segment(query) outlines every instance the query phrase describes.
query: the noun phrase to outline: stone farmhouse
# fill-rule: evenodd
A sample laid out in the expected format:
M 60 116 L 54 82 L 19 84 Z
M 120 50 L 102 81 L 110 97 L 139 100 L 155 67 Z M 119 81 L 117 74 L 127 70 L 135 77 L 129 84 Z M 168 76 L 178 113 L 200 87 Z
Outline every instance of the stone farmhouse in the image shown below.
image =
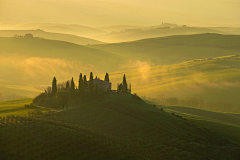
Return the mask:
M 112 83 L 105 81 L 98 79 L 100 78 L 97 78 L 93 79 L 93 82 L 94 86 L 95 86 L 96 86 L 97 84 L 98 88 L 102 88 L 104 92 L 111 91 L 111 89 Z M 87 81 L 88 86 L 90 82 L 91 81 Z M 96 89 L 94 88 L 96 87 L 93 88 Z

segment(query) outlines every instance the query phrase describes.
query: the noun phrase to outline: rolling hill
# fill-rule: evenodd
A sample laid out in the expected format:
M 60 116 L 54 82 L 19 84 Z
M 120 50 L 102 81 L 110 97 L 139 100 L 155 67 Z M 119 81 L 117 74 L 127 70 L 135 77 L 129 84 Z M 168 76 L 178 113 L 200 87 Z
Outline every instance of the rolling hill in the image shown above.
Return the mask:
M 87 37 L 89 38 L 93 36 L 99 36 L 97 35 L 107 34 L 108 32 L 102 30 L 97 28 L 86 26 L 75 24 L 63 24 L 45 23 L 0 23 L 0 29 L 3 30 L 36 30 L 40 29 L 45 31 L 48 32 L 60 33 L 67 34 L 76 35 L 82 37 Z
M 1 100 L 5 100 L 24 97 L 34 97 L 45 89 L 49 85 L 50 85 L 53 77 L 56 76 L 59 83 L 69 80 L 72 76 L 77 81 L 80 72 L 87 75 L 92 71 L 94 75 L 118 70 L 120 64 L 125 63 L 125 58 L 103 51 L 67 42 L 61 41 L 38 38 L 33 38 L 29 39 L 25 38 L 8 38 L 0 37 L 0 73 L 1 71 L 0 80 L 0 91 L 2 94 Z
M 156 65 L 164 65 L 180 63 L 194 59 L 198 59 L 212 57 L 216 57 L 230 55 L 238 54 L 240 51 L 240 35 L 226 35 L 206 33 L 206 34 L 187 35 L 171 36 L 156 38 L 145 39 L 136 41 L 110 44 L 97 45 L 93 47 L 110 53 L 112 53 L 130 58 L 143 61 L 147 61 L 155 64 Z
M 40 37 L 46 39 L 57 40 L 64 41 L 81 45 L 87 45 L 98 44 L 102 44 L 104 43 L 96 40 L 95 40 L 87 38 L 75 36 L 75 35 L 66 34 L 56 33 L 46 32 L 42 30 L 38 29 L 39 30 L 0 30 L 0 37 L 14 37 L 14 35 L 23 36 L 26 34 L 30 33 L 33 34 L 34 37 Z M 57 32 L 56 30 L 55 32 Z
M 158 26 L 141 27 L 137 27 L 133 28 L 127 27 L 119 31 L 115 31 L 109 34 L 97 36 L 94 37 L 94 39 L 97 39 L 101 41 L 112 43 L 122 42 L 133 41 L 142 39 L 153 38 L 169 36 L 176 35 L 189 35 L 193 34 L 210 33 L 229 33 L 227 32 L 220 31 L 216 29 L 206 28 L 194 27 L 180 26 L 172 24 L 163 24 Z
M 22 159 L 26 159 L 30 157 L 33 159 L 65 158 L 72 159 L 230 159 L 237 160 L 239 157 L 239 142 L 233 136 L 230 140 L 223 135 L 189 121 L 182 119 L 160 110 L 131 95 L 116 95 L 105 100 L 77 107 L 64 111 L 40 117 L 19 117 L 13 116 L 6 118 L 1 118 L 1 141 L 4 147 L 0 147 L 1 158 L 8 159 L 19 157 Z M 16 138 L 20 141 L 13 143 Z
M 236 116 L 232 115 L 228 113 L 215 112 L 211 111 L 203 110 L 194 108 L 178 106 L 169 106 L 166 108 L 163 109 L 169 109 L 173 111 L 173 112 L 176 111 L 179 113 L 191 115 L 193 115 L 197 117 L 203 117 L 201 118 L 209 120 L 213 121 L 216 121 L 232 125 L 235 125 L 240 127 L 240 118 Z
M 172 65 L 157 66 L 153 67 L 143 62 L 129 63 L 126 68 L 132 67 L 137 69 L 131 69 L 110 73 L 109 73 L 111 82 L 118 83 L 122 80 L 122 75 L 125 74 L 128 82 L 132 84 L 132 92 L 137 93 L 142 96 L 153 97 L 159 99 L 159 104 L 164 103 L 168 105 L 164 100 L 167 98 L 175 97 L 179 100 L 187 98 L 194 97 L 205 101 L 205 105 L 195 106 L 204 109 L 210 109 L 216 111 L 222 111 L 236 113 L 240 113 L 240 102 L 239 98 L 240 90 L 240 65 L 240 60 L 238 55 L 234 55 L 230 56 L 227 56 L 215 58 L 208 60 L 202 59 L 194 60 L 178 64 Z M 178 105 L 178 101 L 174 104 L 170 103 L 174 105 Z M 189 107 L 195 107 L 194 105 Z

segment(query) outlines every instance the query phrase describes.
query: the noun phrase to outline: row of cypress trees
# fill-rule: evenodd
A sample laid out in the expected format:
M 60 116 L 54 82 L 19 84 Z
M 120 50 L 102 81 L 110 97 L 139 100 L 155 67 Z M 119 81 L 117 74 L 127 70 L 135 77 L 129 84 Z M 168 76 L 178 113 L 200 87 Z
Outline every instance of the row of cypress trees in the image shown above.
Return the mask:
M 52 83 L 51 92 L 48 97 L 55 97 L 61 100 L 61 102 L 63 106 L 68 105 L 69 98 L 73 99 L 76 101 L 77 105 L 82 102 L 84 102 L 104 96 L 103 90 L 96 85 L 94 85 L 93 77 L 93 73 L 91 71 L 90 73 L 89 82 L 87 82 L 87 77 L 81 73 L 80 72 L 79 78 L 78 85 L 79 86 L 75 85 L 74 79 L 72 77 L 71 81 L 68 81 L 64 84 L 57 84 L 56 76 L 55 78 L 54 76 Z M 117 85 L 117 92 L 120 93 L 125 93 L 123 94 L 131 93 L 131 85 L 128 86 L 125 74 L 124 74 L 122 83 Z M 107 72 L 104 79 L 106 82 L 110 82 L 109 75 Z M 87 93 L 86 90 L 87 86 L 89 89 Z

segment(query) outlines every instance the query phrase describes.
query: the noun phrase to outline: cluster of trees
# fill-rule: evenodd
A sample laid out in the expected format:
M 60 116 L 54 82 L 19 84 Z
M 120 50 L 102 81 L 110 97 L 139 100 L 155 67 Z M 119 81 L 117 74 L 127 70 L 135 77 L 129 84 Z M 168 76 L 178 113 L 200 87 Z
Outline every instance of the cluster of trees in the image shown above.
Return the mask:
M 123 82 L 121 84 L 117 84 L 117 93 L 124 93 L 125 94 L 130 93 L 131 95 L 131 85 L 130 83 L 128 87 L 126 79 L 125 73 L 123 77 Z
M 97 99 L 102 99 L 106 96 L 111 95 L 109 94 L 114 93 L 116 92 L 112 91 L 110 87 L 109 88 L 109 90 L 104 89 L 103 85 L 94 84 L 93 74 L 91 71 L 90 73 L 89 81 L 87 81 L 86 75 L 82 75 L 82 73 L 80 73 L 79 78 L 78 85 L 76 85 L 73 78 L 69 81 L 62 83 L 57 84 L 57 80 L 55 76 L 52 82 L 52 86 L 47 88 L 44 93 L 42 93 L 33 100 L 34 105 L 35 104 L 40 105 L 48 107 L 59 108 L 57 107 L 62 106 L 63 108 L 71 106 L 78 105 L 83 103 L 87 103 Z M 128 88 L 125 75 L 124 74 L 123 81 L 118 87 L 117 93 L 123 93 L 127 94 L 127 93 L 131 92 L 131 84 Z M 109 75 L 110 74 L 106 73 L 104 81 L 109 83 L 109 87 L 110 85 L 111 86 L 110 82 Z M 96 79 L 98 79 L 97 76 Z

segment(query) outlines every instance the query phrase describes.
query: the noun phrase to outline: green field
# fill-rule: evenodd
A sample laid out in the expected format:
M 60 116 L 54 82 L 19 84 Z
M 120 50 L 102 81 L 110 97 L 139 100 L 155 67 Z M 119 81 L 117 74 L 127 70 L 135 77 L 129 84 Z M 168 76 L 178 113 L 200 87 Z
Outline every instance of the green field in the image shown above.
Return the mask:
M 233 137 L 230 138 L 205 127 L 189 121 L 178 118 L 166 112 L 147 104 L 143 101 L 131 95 L 116 95 L 105 100 L 78 107 L 41 117 L 8 117 L 8 119 L 1 119 L 1 130 L 0 130 L 2 146 L 0 152 L 3 159 L 13 159 L 17 158 L 26 159 L 53 159 L 239 159 L 239 153 L 238 140 Z M 15 142 L 16 138 L 19 141 Z
M 224 113 L 220 112 L 215 112 L 197 109 L 193 108 L 178 106 L 169 106 L 164 108 L 164 110 L 170 113 L 174 113 L 180 115 L 194 123 L 204 126 L 213 131 L 219 133 L 240 144 L 240 135 L 239 137 L 240 129 L 240 117 L 235 114 Z
M 30 108 L 24 108 L 23 106 L 26 104 L 32 103 L 32 98 L 26 98 L 24 99 L 19 99 L 8 101 L 6 101 L 0 102 L 0 117 L 13 116 L 11 115 L 18 116 L 28 116 L 29 112 L 38 111 L 42 111 L 43 113 L 47 111 L 49 109 L 39 108 L 38 107 L 29 109 Z
M 232 125 L 235 125 L 240 127 L 240 117 L 238 117 L 228 113 L 215 112 L 211 111 L 202 110 L 194 108 L 185 107 L 177 106 L 168 106 L 167 109 L 171 109 L 170 110 L 184 113 L 201 117 L 203 117 L 208 120 L 216 121 L 221 122 Z

